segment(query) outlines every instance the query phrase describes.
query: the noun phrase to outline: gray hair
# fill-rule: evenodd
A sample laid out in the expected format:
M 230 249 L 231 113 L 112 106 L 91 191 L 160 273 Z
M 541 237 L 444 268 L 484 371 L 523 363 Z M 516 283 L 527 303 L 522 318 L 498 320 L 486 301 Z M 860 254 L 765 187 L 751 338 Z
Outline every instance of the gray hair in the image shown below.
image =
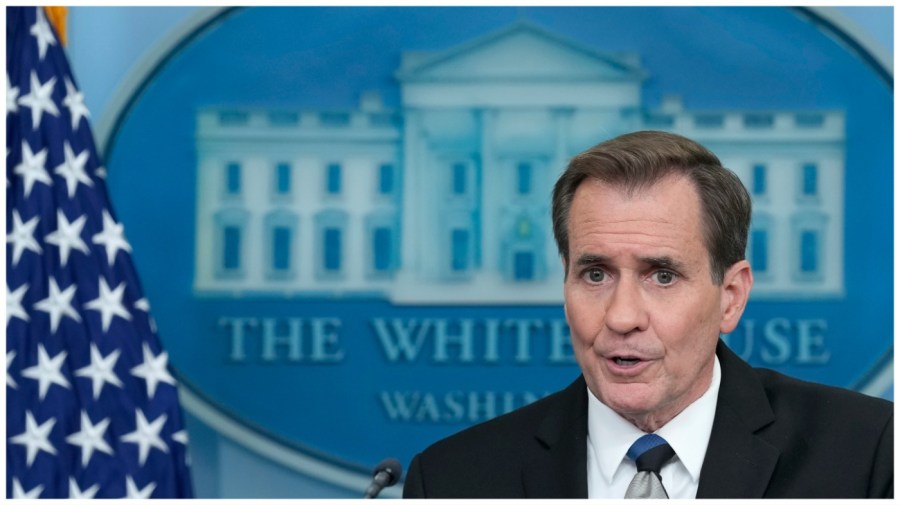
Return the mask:
M 594 146 L 573 158 L 555 185 L 552 200 L 552 216 L 554 235 L 567 272 L 569 263 L 569 241 L 568 228 L 571 206 L 577 188 L 588 178 L 623 189 L 630 194 L 653 185 L 668 175 L 677 174 L 686 176 L 694 185 L 699 195 L 704 240 L 710 259 L 710 268 L 713 282 L 718 285 L 722 283 L 725 271 L 733 264 L 744 259 L 751 213 L 751 202 L 748 192 L 738 177 L 731 171 L 723 167 L 716 155 L 698 143 L 679 135 L 658 131 L 640 131 L 622 135 Z

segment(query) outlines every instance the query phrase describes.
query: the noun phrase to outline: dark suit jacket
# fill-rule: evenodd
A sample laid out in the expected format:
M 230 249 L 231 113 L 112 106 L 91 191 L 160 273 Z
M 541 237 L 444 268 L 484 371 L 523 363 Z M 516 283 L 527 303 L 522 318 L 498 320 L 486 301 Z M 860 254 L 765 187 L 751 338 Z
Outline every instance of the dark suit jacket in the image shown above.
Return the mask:
M 699 480 L 698 498 L 725 497 L 742 498 L 893 497 L 893 403 L 848 391 L 796 380 L 769 370 L 753 369 L 719 341 L 717 352 L 723 373 L 711 437 Z M 521 409 L 468 429 L 432 445 L 412 460 L 404 489 L 404 497 L 486 497 L 587 498 L 586 463 L 587 408 L 586 385 L 582 376 L 566 389 Z

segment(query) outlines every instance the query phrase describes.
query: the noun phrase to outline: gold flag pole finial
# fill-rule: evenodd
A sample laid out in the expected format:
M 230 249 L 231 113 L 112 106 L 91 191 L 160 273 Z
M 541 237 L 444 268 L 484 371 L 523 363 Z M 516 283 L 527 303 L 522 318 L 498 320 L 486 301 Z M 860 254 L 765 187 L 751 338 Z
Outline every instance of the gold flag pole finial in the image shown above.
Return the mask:
M 67 41 L 66 30 L 67 7 L 61 6 L 44 6 L 43 8 L 48 19 L 53 25 L 63 46 L 65 46 Z

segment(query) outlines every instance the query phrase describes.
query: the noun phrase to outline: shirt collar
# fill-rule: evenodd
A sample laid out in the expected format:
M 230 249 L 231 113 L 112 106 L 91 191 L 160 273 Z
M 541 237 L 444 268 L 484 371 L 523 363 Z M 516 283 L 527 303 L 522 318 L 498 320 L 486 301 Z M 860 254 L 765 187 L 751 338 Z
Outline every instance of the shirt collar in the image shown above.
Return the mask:
M 656 432 L 669 443 L 688 472 L 694 482 L 698 481 L 708 445 L 715 413 L 721 377 L 719 359 L 715 356 L 712 381 L 706 392 Z M 597 399 L 588 388 L 588 436 L 603 478 L 610 484 L 615 474 L 623 465 L 627 451 L 631 444 L 644 433 Z

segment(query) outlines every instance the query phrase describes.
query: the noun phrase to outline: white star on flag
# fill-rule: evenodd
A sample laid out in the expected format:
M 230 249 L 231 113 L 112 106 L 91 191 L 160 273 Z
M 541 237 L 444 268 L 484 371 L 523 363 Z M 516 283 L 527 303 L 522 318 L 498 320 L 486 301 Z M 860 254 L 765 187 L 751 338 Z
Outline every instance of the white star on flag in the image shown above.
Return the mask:
M 103 437 L 110 423 L 110 418 L 102 419 L 97 425 L 92 424 L 86 411 L 81 410 L 81 431 L 72 434 L 66 437 L 66 441 L 71 444 L 80 446 L 82 451 L 82 466 L 87 467 L 94 450 L 98 450 L 112 456 L 113 450 Z
M 43 60 L 47 52 L 48 46 L 56 44 L 56 40 L 53 34 L 50 26 L 46 18 L 42 8 L 37 8 L 37 18 L 35 24 L 30 27 L 30 34 L 34 36 L 37 40 L 40 60 Z
M 7 115 L 14 113 L 18 111 L 17 101 L 20 91 L 18 87 L 12 86 L 8 73 L 7 73 L 6 77 L 7 81 L 7 91 L 6 95 L 7 103 Z
M 126 494 L 125 498 L 130 499 L 146 499 L 151 498 L 152 493 L 156 487 L 156 483 L 151 482 L 142 489 L 139 489 L 130 475 L 126 477 Z
M 26 428 L 24 432 L 16 436 L 10 437 L 10 441 L 15 444 L 25 445 L 27 453 L 27 467 L 31 466 L 39 451 L 43 451 L 56 456 L 56 451 L 52 444 L 48 440 L 49 434 L 55 424 L 56 419 L 52 417 L 39 426 L 30 411 L 26 411 Z
M 146 298 L 142 298 L 135 301 L 133 306 L 136 309 L 149 314 L 150 308 L 149 302 Z M 149 323 L 152 331 L 155 333 L 157 332 L 157 327 L 154 319 L 151 315 L 149 318 Z
M 11 317 L 16 317 L 26 322 L 29 321 L 29 316 L 22 305 L 22 300 L 28 289 L 29 285 L 26 283 L 10 293 L 9 288 L 7 285 L 6 320 L 8 326 Z
M 30 84 L 31 88 L 29 94 L 20 97 L 18 101 L 19 105 L 25 106 L 31 108 L 31 113 L 33 129 L 37 130 L 40 126 L 41 119 L 44 111 L 54 116 L 58 116 L 59 112 L 54 101 L 52 99 L 53 88 L 56 82 L 56 77 L 51 77 L 46 83 L 41 83 L 38 79 L 36 72 L 32 70 L 30 76 Z
M 149 312 L 150 308 L 149 302 L 146 298 L 142 298 L 134 302 L 134 306 L 135 308 L 144 312 Z
M 98 399 L 104 385 L 109 383 L 122 389 L 123 385 L 115 373 L 114 368 L 118 360 L 121 353 L 121 349 L 116 349 L 110 353 L 104 358 L 95 344 L 91 343 L 91 364 L 75 371 L 74 375 L 80 377 L 87 377 L 91 379 L 92 385 L 93 399 Z
M 62 210 L 58 208 L 57 213 L 57 230 L 46 235 L 45 242 L 55 245 L 59 248 L 61 264 L 65 268 L 70 252 L 74 249 L 80 251 L 85 254 L 89 254 L 89 249 L 87 245 L 81 237 L 81 233 L 86 222 L 86 215 L 82 215 L 73 222 L 69 222 Z
M 124 238 L 123 225 L 116 222 L 108 212 L 109 211 L 103 210 L 103 230 L 92 237 L 92 242 L 99 245 L 100 244 L 104 245 L 107 256 L 108 263 L 110 267 L 115 263 L 116 254 L 119 248 L 127 252 L 131 252 L 131 247 Z
M 126 434 L 121 437 L 122 442 L 137 443 L 139 451 L 139 462 L 142 467 L 145 463 L 151 447 L 155 447 L 165 453 L 168 453 L 168 447 L 160 438 L 159 434 L 165 423 L 167 418 L 165 414 L 160 415 L 157 419 L 149 424 L 141 409 L 136 409 L 136 426 L 135 431 Z
M 161 352 L 158 356 L 154 356 L 146 341 L 143 345 L 143 363 L 131 369 L 131 374 L 145 379 L 149 398 L 153 399 L 158 383 L 164 382 L 175 386 L 175 379 L 171 376 L 167 370 L 167 352 Z
M 77 287 L 74 283 L 63 291 L 60 290 L 55 279 L 51 277 L 49 280 L 49 292 L 48 297 L 39 301 L 34 304 L 34 308 L 41 311 L 46 312 L 50 315 L 51 325 L 51 333 L 55 333 L 63 316 L 69 317 L 73 319 L 77 322 L 81 321 L 79 314 L 71 305 L 72 298 L 74 297 Z
M 82 491 L 73 477 L 69 477 L 69 499 L 93 499 L 99 490 L 99 484 L 95 484 L 87 489 Z
M 36 215 L 28 221 L 23 223 L 18 211 L 13 209 L 13 229 L 11 233 L 7 235 L 7 241 L 13 245 L 13 267 L 17 264 L 25 250 L 30 250 L 38 254 L 42 254 L 42 249 L 33 236 L 36 227 L 40 219 L 38 215 Z
M 49 186 L 52 184 L 52 179 L 46 170 L 45 166 L 48 153 L 48 148 L 41 149 L 37 154 L 33 153 L 27 141 L 22 140 L 22 160 L 14 169 L 14 174 L 22 176 L 24 183 L 24 194 L 26 198 L 29 196 L 35 182 L 41 182 Z
M 67 77 L 65 83 L 67 94 L 62 103 L 70 110 L 72 130 L 77 130 L 80 124 L 80 118 L 90 116 L 89 111 L 84 102 L 84 96 Z
M 99 279 L 99 293 L 97 298 L 84 304 L 84 307 L 91 310 L 98 310 L 101 314 L 102 326 L 103 332 L 107 332 L 114 316 L 118 316 L 126 320 L 131 320 L 131 315 L 122 303 L 122 298 L 124 294 L 125 282 L 121 282 L 114 290 L 110 289 L 105 279 L 101 276 Z
M 74 197 L 79 182 L 91 187 L 93 183 L 83 168 L 87 162 L 90 153 L 88 149 L 84 150 L 77 155 L 75 155 L 68 141 L 64 141 L 64 153 L 65 161 L 54 169 L 55 173 L 65 178 L 67 187 L 67 193 L 70 198 Z
M 38 344 L 38 363 L 34 366 L 22 370 L 21 376 L 39 381 L 39 398 L 43 401 L 50 386 L 55 384 L 70 390 L 70 384 L 63 375 L 60 369 L 64 362 L 67 352 L 62 350 L 54 357 L 50 358 L 43 344 Z
M 187 434 L 187 430 L 183 430 L 172 433 L 172 440 L 182 445 L 187 449 L 188 438 Z M 191 453 L 186 450 L 184 452 L 184 464 L 191 467 Z
M 35 499 L 39 497 L 44 488 L 43 485 L 38 485 L 27 492 L 23 488 L 20 482 L 17 478 L 13 478 L 13 486 L 12 499 Z
M 188 434 L 186 430 L 181 430 L 172 434 L 172 440 L 187 446 L 188 440 Z
M 180 431 L 173 433 L 171 437 L 174 442 L 177 442 L 185 446 L 185 463 L 187 466 L 191 466 L 191 462 L 190 453 L 187 449 L 188 440 L 188 434 L 186 430 L 180 430 Z
M 9 373 L 9 368 L 16 356 L 16 352 L 13 350 L 7 351 L 6 360 L 6 380 L 8 386 L 14 389 L 18 388 L 17 384 L 13 378 Z

